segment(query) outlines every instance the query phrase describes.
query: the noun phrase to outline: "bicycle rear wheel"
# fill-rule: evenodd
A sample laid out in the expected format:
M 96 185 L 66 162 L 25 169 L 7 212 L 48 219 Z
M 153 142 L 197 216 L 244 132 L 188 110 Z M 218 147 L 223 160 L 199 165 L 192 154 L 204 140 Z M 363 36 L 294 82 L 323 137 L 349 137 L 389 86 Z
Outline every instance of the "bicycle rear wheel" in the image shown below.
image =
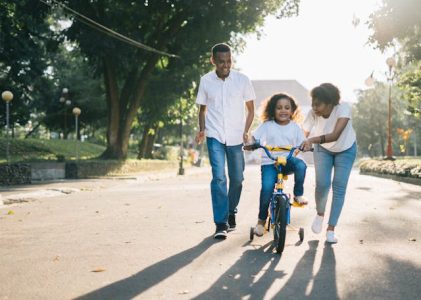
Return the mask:
M 274 244 L 277 253 L 282 253 L 284 249 L 286 237 L 287 216 L 288 204 L 288 198 L 284 195 L 276 195 L 275 201 L 276 205 L 275 213 L 274 234 Z

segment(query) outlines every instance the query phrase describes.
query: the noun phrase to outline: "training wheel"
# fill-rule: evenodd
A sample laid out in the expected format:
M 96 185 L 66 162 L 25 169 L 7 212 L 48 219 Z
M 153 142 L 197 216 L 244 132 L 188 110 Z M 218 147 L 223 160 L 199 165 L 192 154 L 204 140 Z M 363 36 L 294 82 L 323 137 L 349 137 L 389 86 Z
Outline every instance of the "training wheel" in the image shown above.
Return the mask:
M 304 228 L 300 227 L 299 231 L 299 235 L 300 241 L 301 243 L 304 239 Z
M 253 241 L 254 237 L 254 229 L 252 226 L 250 229 L 250 241 Z

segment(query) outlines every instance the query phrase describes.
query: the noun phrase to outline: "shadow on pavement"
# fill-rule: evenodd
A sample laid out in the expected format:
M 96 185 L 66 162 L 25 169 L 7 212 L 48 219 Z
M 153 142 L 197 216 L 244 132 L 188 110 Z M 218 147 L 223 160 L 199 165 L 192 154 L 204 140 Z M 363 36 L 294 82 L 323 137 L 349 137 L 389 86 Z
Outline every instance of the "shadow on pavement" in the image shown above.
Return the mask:
M 196 246 L 154 264 L 146 268 L 134 275 L 118 281 L 79 297 L 75 298 L 76 299 L 84 300 L 93 299 L 132 299 L 152 287 L 170 276 L 185 266 L 189 264 L 207 250 L 211 246 L 215 244 L 213 237 L 208 237 Z
M 328 243 L 324 243 L 322 258 L 319 270 L 316 275 L 313 276 L 314 263 L 319 242 L 318 240 L 313 240 L 308 242 L 309 248 L 297 264 L 290 278 L 280 291 L 276 294 L 276 298 L 283 299 L 294 299 L 298 300 L 303 299 L 327 299 L 332 300 L 339 299 L 336 278 L 336 261 L 333 246 Z
M 229 269 L 207 290 L 193 299 L 241 299 L 249 295 L 248 299 L 263 299 L 265 292 L 272 284 L 274 280 L 284 277 L 286 274 L 282 271 L 275 270 L 276 267 L 282 256 L 273 253 L 272 241 L 255 250 L 246 250 L 235 264 Z
M 266 251 L 264 248 L 273 242 L 271 242 L 258 250 L 247 250 L 239 260 L 213 284 L 211 288 L 193 299 L 238 299 L 242 298 L 253 299 L 264 299 L 268 290 L 276 280 L 286 276 L 286 272 L 275 270 L 282 257 L 275 254 L 270 249 Z M 290 278 L 284 286 L 273 298 L 278 299 L 339 299 L 336 283 L 336 262 L 334 252 L 331 245 L 325 244 L 323 251 L 321 266 L 317 274 L 313 277 L 314 262 L 319 241 L 308 241 L 309 248 L 300 260 Z M 313 282 L 313 287 L 307 296 L 306 292 L 311 282 Z

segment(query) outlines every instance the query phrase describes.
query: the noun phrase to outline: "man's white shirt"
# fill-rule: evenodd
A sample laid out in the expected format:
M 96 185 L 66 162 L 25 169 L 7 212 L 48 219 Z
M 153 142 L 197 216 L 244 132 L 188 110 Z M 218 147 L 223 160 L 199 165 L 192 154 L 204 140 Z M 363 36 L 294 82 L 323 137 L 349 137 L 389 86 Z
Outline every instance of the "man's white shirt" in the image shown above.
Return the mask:
M 205 123 L 206 136 L 217 139 L 220 142 L 229 146 L 242 144 L 243 140 L 243 135 L 245 124 L 245 102 L 256 99 L 254 90 L 250 80 L 246 75 L 234 70 L 230 70 L 229 76 L 223 80 L 218 77 L 215 71 L 210 72 L 201 77 L 196 103 L 200 105 L 206 105 L 207 109 Z

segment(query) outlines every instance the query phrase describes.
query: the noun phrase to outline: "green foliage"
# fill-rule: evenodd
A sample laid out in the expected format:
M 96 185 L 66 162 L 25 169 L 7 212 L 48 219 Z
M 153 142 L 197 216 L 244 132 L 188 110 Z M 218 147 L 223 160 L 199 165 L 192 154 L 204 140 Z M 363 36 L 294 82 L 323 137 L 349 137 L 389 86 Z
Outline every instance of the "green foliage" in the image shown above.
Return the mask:
M 76 141 L 66 140 L 52 140 L 30 139 L 10 139 L 10 150 L 11 162 L 26 162 L 33 161 L 56 160 L 62 155 L 67 160 L 71 160 L 76 158 L 76 147 L 78 147 L 79 158 L 83 160 L 86 159 L 91 159 L 99 156 L 106 147 L 86 142 L 80 142 L 76 145 Z M 6 162 L 6 154 L 7 140 L 3 138 L 0 138 L 0 162 Z
M 389 87 L 378 82 L 373 89 L 359 91 L 358 101 L 353 108 L 353 126 L 356 132 L 359 151 L 359 156 L 384 156 L 387 141 L 388 119 L 388 105 Z M 399 153 L 399 137 L 397 132 L 397 128 L 409 128 L 409 120 L 405 114 L 405 110 L 406 106 L 399 90 L 392 88 L 392 145 L 395 155 Z
M 104 102 L 104 87 L 101 79 L 92 75 L 96 72 L 86 59 L 80 52 L 78 48 L 65 43 L 58 50 L 54 55 L 51 55 L 50 70 L 48 77 L 50 83 L 49 90 L 49 95 L 39 100 L 42 104 L 42 110 L 46 111 L 46 115 L 41 122 L 50 130 L 63 131 L 64 124 L 66 121 L 67 132 L 73 132 L 75 124 L 72 112 L 72 108 L 79 107 L 82 113 L 79 118 L 79 127 L 87 133 L 91 133 L 94 128 L 102 128 L 106 127 L 107 119 L 106 106 Z M 69 89 L 68 99 L 71 100 L 71 105 L 67 106 L 59 101 L 63 87 Z
M 10 120 L 11 124 L 16 123 L 23 125 L 29 120 L 30 113 L 36 104 L 33 93 L 33 91 L 39 90 L 43 85 L 43 74 L 47 67 L 50 52 L 54 52 L 60 40 L 49 28 L 49 24 L 45 21 L 49 12 L 48 8 L 41 1 L 35 0 L 17 0 L 15 1 L 0 1 L 0 86 L 2 90 L 8 89 L 13 92 L 14 98 L 10 105 Z M 4 118 L 4 105 L 0 105 L 0 118 Z M 0 120 L 0 124 L 4 124 L 4 120 Z
M 408 54 L 409 59 L 421 59 L 421 1 L 417 0 L 383 0 L 383 5 L 377 11 L 372 14 L 370 22 L 370 26 L 373 31 L 370 41 L 382 50 L 393 43 L 394 39 L 397 39 L 403 47 L 404 51 Z
M 283 4 L 288 3 L 284 10 L 292 9 L 297 0 L 268 0 L 264 1 L 210 0 L 205 1 L 183 0 L 157 1 L 133 1 L 129 2 L 113 1 L 94 1 L 75 0 L 66 2 L 71 8 L 104 25 L 133 39 L 160 50 L 178 55 L 181 58 L 165 58 L 161 59 L 161 55 L 133 47 L 100 32 L 81 22 L 79 18 L 74 18 L 72 25 L 66 33 L 67 37 L 78 44 L 82 52 L 86 55 L 97 71 L 103 73 L 106 83 L 107 103 L 110 116 L 108 146 L 104 157 L 113 158 L 124 158 L 128 139 L 136 114 L 140 108 L 144 118 L 152 123 L 163 120 L 157 116 L 165 114 L 167 108 L 180 99 L 183 95 L 202 74 L 210 69 L 209 58 L 210 47 L 217 42 L 237 41 L 234 47 L 241 44 L 239 34 L 256 31 L 263 23 L 265 16 L 278 12 Z M 159 96 L 154 95 L 156 91 L 160 92 Z
M 417 61 L 419 62 L 413 64 L 408 70 L 404 71 L 404 73 L 400 75 L 398 85 L 403 91 L 403 95 L 408 105 L 408 109 L 415 117 L 419 116 L 421 109 L 421 61 Z

